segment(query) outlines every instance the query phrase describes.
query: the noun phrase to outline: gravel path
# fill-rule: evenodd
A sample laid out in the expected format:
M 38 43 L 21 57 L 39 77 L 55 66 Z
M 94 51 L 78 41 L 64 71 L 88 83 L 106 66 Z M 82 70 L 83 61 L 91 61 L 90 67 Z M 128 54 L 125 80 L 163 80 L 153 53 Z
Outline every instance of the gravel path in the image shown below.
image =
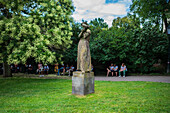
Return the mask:
M 170 76 L 134 76 L 120 77 L 114 77 L 116 76 L 112 77 L 100 76 L 95 76 L 95 80 L 102 81 L 148 81 L 157 82 L 161 82 L 170 83 Z

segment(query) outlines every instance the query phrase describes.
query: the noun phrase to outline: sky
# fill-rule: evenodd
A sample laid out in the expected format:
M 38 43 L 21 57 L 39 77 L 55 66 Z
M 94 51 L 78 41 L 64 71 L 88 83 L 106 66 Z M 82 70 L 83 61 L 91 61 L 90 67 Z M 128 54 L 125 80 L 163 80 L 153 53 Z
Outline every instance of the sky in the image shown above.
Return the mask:
M 129 7 L 131 4 L 132 3 L 131 0 L 72 0 L 73 2 L 74 8 L 75 6 L 75 11 L 72 16 L 76 22 L 82 22 L 82 19 L 86 21 L 90 22 L 90 20 L 92 20 L 96 18 L 103 18 L 108 25 L 111 26 L 112 22 L 112 20 L 118 17 L 121 17 L 126 16 L 128 11 L 129 11 Z

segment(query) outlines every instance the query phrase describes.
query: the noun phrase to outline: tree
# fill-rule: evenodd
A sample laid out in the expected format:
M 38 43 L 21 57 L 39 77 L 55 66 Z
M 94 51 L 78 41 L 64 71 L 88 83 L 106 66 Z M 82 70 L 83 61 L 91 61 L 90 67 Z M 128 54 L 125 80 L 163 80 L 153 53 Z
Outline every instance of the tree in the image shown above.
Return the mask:
M 110 28 L 109 29 L 107 25 L 102 18 L 100 22 L 99 23 L 99 19 L 95 19 L 90 22 L 91 36 L 90 41 L 90 45 L 92 62 L 96 69 L 101 72 L 102 69 L 106 69 L 106 66 L 110 65 L 111 62 L 115 63 L 120 66 L 123 61 L 127 66 L 129 72 L 136 72 L 147 73 L 153 71 L 154 71 L 153 64 L 156 63 L 160 58 L 162 61 L 162 63 L 165 63 L 164 56 L 166 56 L 167 52 L 167 39 L 165 34 L 161 32 L 159 28 L 151 23 L 152 22 L 145 22 L 141 28 L 140 23 L 140 19 L 134 15 L 128 15 L 128 16 L 121 18 L 117 18 L 113 20 L 112 27 Z M 73 31 L 72 41 L 74 42 L 71 47 L 72 48 L 69 48 L 65 54 L 65 59 L 66 63 L 71 63 L 69 62 L 76 64 L 77 54 L 77 45 L 79 40 L 78 37 L 78 33 L 79 35 L 81 29 L 80 24 L 81 23 L 76 23 L 74 24 L 73 25 Z
M 93 43 L 93 39 L 97 37 L 98 35 L 97 34 L 103 30 L 101 29 L 108 29 L 108 26 L 106 22 L 104 22 L 104 19 L 100 18 L 96 18 L 92 20 L 91 20 L 89 24 L 91 27 L 90 26 L 91 32 L 91 40 Z
M 71 24 L 72 20 L 71 15 L 74 10 L 71 0 L 52 0 L 50 1 L 46 0 L 40 1 L 42 0 L 35 0 L 27 1 L 23 2 L 22 0 L 18 0 L 14 1 L 10 0 L 8 2 L 4 1 L 0 2 L 1 9 L 0 31 L 1 34 L 0 39 L 0 45 L 1 43 L 0 49 L 3 50 L 0 54 L 2 62 L 5 64 L 11 64 L 26 63 L 27 59 L 31 57 L 35 58 L 35 62 L 52 63 L 58 61 L 56 60 L 61 60 L 62 55 L 61 52 L 66 49 L 70 46 L 71 42 L 70 38 L 71 38 L 72 34 L 71 29 L 72 31 Z M 4 76 L 12 76 L 5 73 L 7 67 L 4 67 Z
M 99 27 L 102 28 L 108 28 L 108 26 L 106 22 L 105 23 L 103 18 L 96 18 L 92 20 L 91 20 L 89 24 L 93 26 L 95 28 Z
M 168 53 L 166 52 L 167 46 L 167 40 L 166 35 L 161 32 L 160 32 L 159 28 L 158 28 L 154 26 L 150 23 L 145 23 L 141 29 L 140 27 L 140 23 L 139 18 L 136 18 L 132 16 L 134 15 L 129 15 L 131 16 L 120 18 L 114 19 L 112 25 L 113 25 L 111 28 L 107 29 L 100 30 L 96 35 L 96 36 L 91 44 L 91 48 L 94 61 L 103 63 L 103 64 L 112 62 L 117 64 L 121 64 L 123 62 L 127 65 L 129 72 L 140 72 L 144 73 L 153 71 L 153 64 L 157 62 L 160 58 L 163 62 L 164 60 L 164 56 Z
M 123 28 L 123 26 L 126 30 L 127 31 L 132 30 L 130 29 L 135 29 L 140 27 L 140 21 L 138 17 L 135 16 L 137 15 L 133 15 L 127 14 L 129 15 L 122 18 L 119 17 L 113 20 L 112 25 L 112 27 L 119 28 Z
M 166 30 L 165 33 L 167 30 L 168 23 L 167 21 L 167 17 L 166 13 L 169 12 L 170 12 L 170 4 L 169 0 L 133 0 L 132 3 L 132 5 L 130 7 L 131 13 L 132 11 L 135 15 L 136 14 L 144 21 L 149 19 L 153 23 L 157 25 L 161 25 L 161 23 L 163 24 L 164 21 Z M 163 22 L 162 21 L 163 19 Z
M 142 73 L 150 72 L 154 70 L 153 65 L 153 64 L 158 62 L 159 58 L 160 59 L 164 62 L 166 62 L 164 58 L 167 54 L 168 42 L 166 35 L 161 32 L 158 27 L 153 27 L 151 23 L 145 23 L 143 27 L 141 29 L 137 29 L 133 30 L 132 36 L 134 43 L 135 41 L 134 51 L 136 59 L 134 63 L 135 65 L 139 65 L 140 67 L 140 71 L 138 68 L 138 72 L 139 71 Z
M 71 38 L 72 42 L 71 46 L 69 46 L 71 47 L 67 49 L 64 53 L 63 61 L 68 64 L 75 65 L 76 65 L 77 57 L 77 52 L 79 39 L 78 36 L 81 31 L 81 23 L 73 22 L 72 26 L 72 30 L 73 34 Z
M 96 57 L 99 55 L 97 55 L 98 49 L 96 48 L 98 43 L 98 40 L 97 39 L 99 38 L 99 34 L 102 32 L 103 32 L 108 29 L 108 26 L 106 22 L 105 23 L 103 18 L 96 18 L 92 20 L 91 20 L 89 24 L 91 27 L 90 26 L 91 31 L 90 46 L 92 59 L 92 63 L 95 64 L 100 63 L 97 61 L 100 61 L 100 58 Z

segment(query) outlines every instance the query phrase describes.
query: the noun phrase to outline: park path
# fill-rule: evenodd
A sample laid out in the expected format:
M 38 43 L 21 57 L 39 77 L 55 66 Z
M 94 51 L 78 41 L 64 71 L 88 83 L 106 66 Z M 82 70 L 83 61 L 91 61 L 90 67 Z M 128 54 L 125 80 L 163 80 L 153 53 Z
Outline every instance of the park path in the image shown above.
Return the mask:
M 114 77 L 116 76 L 112 77 L 100 76 L 95 76 L 95 80 L 102 81 L 146 81 L 159 82 L 170 83 L 170 76 L 134 76 L 120 77 Z
M 134 76 L 120 77 L 120 78 L 115 76 L 111 77 L 113 76 L 105 77 L 107 76 L 95 76 L 95 80 L 102 81 L 146 81 L 159 82 L 170 83 L 170 76 L 147 76 L 141 75 L 143 76 L 136 76 L 138 75 Z M 52 75 L 48 75 L 44 77 L 41 78 L 48 79 L 67 79 L 71 80 L 72 78 L 72 76 L 57 76 L 53 74 Z M 33 78 L 40 78 L 39 75 L 28 75 L 24 77 Z M 23 77 L 23 75 L 21 75 L 16 74 L 16 75 L 13 76 L 17 77 Z

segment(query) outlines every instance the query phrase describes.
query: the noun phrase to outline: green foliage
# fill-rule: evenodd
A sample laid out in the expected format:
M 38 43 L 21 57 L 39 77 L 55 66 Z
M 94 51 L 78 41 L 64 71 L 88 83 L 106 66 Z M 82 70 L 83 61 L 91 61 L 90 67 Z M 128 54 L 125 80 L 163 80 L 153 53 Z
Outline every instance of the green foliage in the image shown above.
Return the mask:
M 139 20 L 138 18 L 128 17 L 124 17 L 122 18 L 118 18 L 113 20 L 113 27 L 112 27 L 108 29 L 102 30 L 98 33 L 96 33 L 96 36 L 91 44 L 92 59 L 97 62 L 100 62 L 104 64 L 108 62 L 112 62 L 117 64 L 121 64 L 124 61 L 127 66 L 129 71 L 132 72 L 140 72 L 144 73 L 153 71 L 153 64 L 157 62 L 160 58 L 163 62 L 165 62 L 164 57 L 167 56 L 167 52 L 168 42 L 167 38 L 165 34 L 161 33 L 158 27 L 153 27 L 152 24 L 148 23 L 144 24 L 143 28 L 139 28 Z
M 131 28 L 130 22 L 127 21 L 130 21 L 126 17 L 121 20 L 118 18 L 114 20 L 113 21 L 113 27 L 112 27 L 108 29 L 103 29 L 101 32 L 97 33 L 97 35 L 95 39 L 94 40 L 94 44 L 90 47 L 92 47 L 92 51 L 94 55 L 93 57 L 94 59 L 95 60 L 99 59 L 98 60 L 103 63 L 109 62 L 120 63 L 127 57 L 126 53 L 130 51 L 132 45 L 130 44 L 131 40 L 129 36 L 128 36 L 131 32 L 130 28 Z
M 0 49 L 3 50 L 0 54 L 3 62 L 8 61 L 9 64 L 14 63 L 16 64 L 21 63 L 25 63 L 28 58 L 34 57 L 36 62 L 42 61 L 44 63 L 52 63 L 56 61 L 56 59 L 61 60 L 62 55 L 62 51 L 69 47 L 71 43 L 72 30 L 71 26 L 72 20 L 71 15 L 74 10 L 71 0 L 63 0 L 65 1 L 57 0 L 50 0 L 52 1 L 44 0 L 34 0 L 22 2 L 21 0 L 14 1 L 10 0 L 7 2 L 3 2 L 5 1 L 0 2 L 1 7 L 2 7 L 1 11 L 1 15 L 0 26 L 1 26 L 0 31 L 1 36 L 0 37 L 0 45 L 1 43 Z
M 167 26 L 167 17 L 168 19 L 170 15 L 166 15 L 166 13 L 170 12 L 170 2 L 167 0 L 132 0 L 132 5 L 130 7 L 131 13 L 132 11 L 134 15 L 138 15 L 142 20 L 141 22 L 145 22 L 149 20 L 154 24 L 156 24 L 156 26 L 158 26 L 162 27 L 163 21 L 165 24 L 165 29 Z
M 158 59 L 160 59 L 165 62 L 165 58 L 163 57 L 167 56 L 168 42 L 166 34 L 161 33 L 157 27 L 155 27 L 153 28 L 151 24 L 145 24 L 142 29 L 135 29 L 133 33 L 132 37 L 136 43 L 135 46 L 136 55 L 137 59 L 135 63 L 136 64 L 140 65 L 140 71 L 143 72 L 149 72 L 153 70 L 153 64 L 158 62 Z
M 144 18 L 156 17 L 160 17 L 164 12 L 165 14 L 165 10 L 168 9 L 170 9 L 169 4 L 167 1 L 168 0 L 148 0 L 150 1 L 146 0 L 132 0 L 132 4 L 133 3 L 130 7 L 130 10 L 134 12 L 135 13 L 136 13 L 140 16 Z
M 100 18 L 95 18 L 95 19 L 90 21 L 91 28 L 92 26 L 94 29 L 99 28 L 108 28 L 108 26 L 106 22 L 104 22 L 104 19 Z
M 104 70 L 105 66 L 105 65 L 109 66 L 111 62 L 121 66 L 122 61 L 126 64 L 129 72 L 136 72 L 145 73 L 154 71 L 153 64 L 158 62 L 159 58 L 163 63 L 167 62 L 165 60 L 165 56 L 167 56 L 167 52 L 168 42 L 166 35 L 161 32 L 158 27 L 154 26 L 153 25 L 153 24 L 149 22 L 144 24 L 142 28 L 140 28 L 140 19 L 134 15 L 128 15 L 127 17 L 119 18 L 114 19 L 111 28 L 108 28 L 107 24 L 106 23 L 105 24 L 103 19 L 95 19 L 90 22 L 91 35 L 90 44 L 92 63 L 94 66 L 98 65 L 102 65 Z M 78 36 L 79 33 L 81 28 L 80 23 L 75 23 L 73 26 L 73 35 L 72 39 L 73 43 L 70 49 L 68 49 L 65 53 L 65 57 L 64 61 L 67 63 L 75 64 L 76 66 L 77 52 L 77 45 L 79 41 Z
M 74 22 L 72 25 L 72 29 L 73 35 L 71 39 L 72 41 L 71 47 L 67 49 L 64 53 L 63 60 L 64 62 L 71 65 L 72 63 L 72 65 L 76 65 L 77 57 L 77 52 L 79 39 L 78 36 L 81 31 L 81 24 L 79 23 Z
M 104 22 L 104 19 L 100 18 L 95 18 L 94 20 L 90 21 L 89 25 L 90 24 L 91 25 L 90 29 L 91 31 L 90 46 L 92 59 L 92 63 L 95 64 L 98 62 L 101 62 L 101 57 L 102 59 L 104 56 L 103 57 L 101 53 L 101 55 L 102 57 L 101 56 L 100 58 L 100 53 L 104 52 L 102 51 L 102 47 L 107 46 L 107 44 L 105 45 L 104 46 L 105 40 L 98 34 L 103 33 L 108 29 L 108 26 L 106 22 Z M 106 34 L 104 35 L 108 35 L 110 34 Z
M 71 80 L 51 79 L 30 79 L 16 78 L 14 79 L 0 79 L 0 106 L 1 104 L 0 111 L 1 113 L 8 112 L 50 112 L 91 112 L 95 113 L 102 112 L 128 112 L 126 113 L 133 112 L 169 112 L 170 104 L 170 95 L 169 97 L 170 91 L 170 83 L 141 82 L 137 81 L 136 82 L 128 81 L 115 82 L 103 81 L 95 81 L 95 93 L 83 96 L 72 95 L 72 89 L 71 91 L 72 84 Z

